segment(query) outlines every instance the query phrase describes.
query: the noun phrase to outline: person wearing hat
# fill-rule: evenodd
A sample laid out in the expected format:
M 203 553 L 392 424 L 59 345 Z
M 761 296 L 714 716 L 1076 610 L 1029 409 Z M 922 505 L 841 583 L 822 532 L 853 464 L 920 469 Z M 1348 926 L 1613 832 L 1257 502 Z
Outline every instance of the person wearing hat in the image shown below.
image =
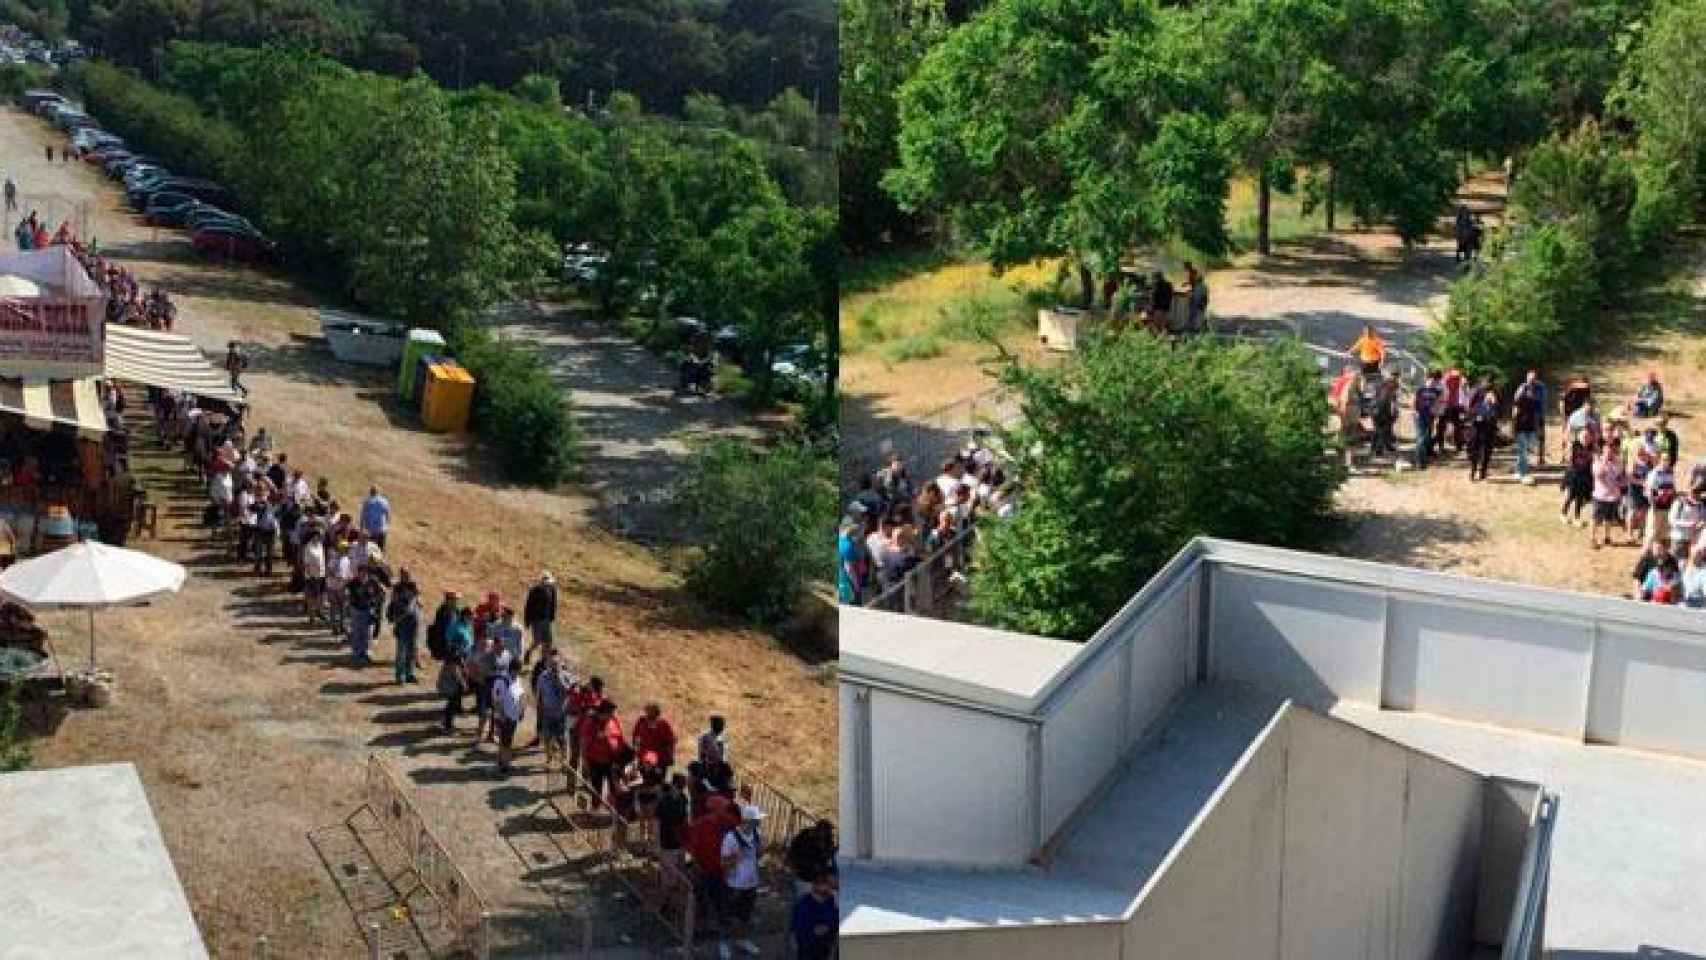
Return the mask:
M 765 813 L 757 806 L 748 804 L 740 807 L 741 824 L 723 838 L 721 852 L 723 872 L 724 896 L 718 950 L 719 960 L 731 960 L 730 942 L 746 956 L 758 956 L 760 952 L 749 936 L 760 877 L 759 862 L 762 840 L 759 829 Z
M 524 664 L 530 661 L 535 650 L 544 650 L 554 646 L 553 627 L 557 612 L 558 595 L 553 575 L 550 570 L 545 570 L 527 592 L 524 604 L 523 619 L 531 639 L 527 650 L 521 660 Z

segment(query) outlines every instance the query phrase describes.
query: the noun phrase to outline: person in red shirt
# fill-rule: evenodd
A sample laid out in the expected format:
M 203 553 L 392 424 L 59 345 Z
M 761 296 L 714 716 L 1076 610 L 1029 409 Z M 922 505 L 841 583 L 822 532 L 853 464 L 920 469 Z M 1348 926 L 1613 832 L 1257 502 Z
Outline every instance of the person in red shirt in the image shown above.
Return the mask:
M 485 635 L 487 626 L 498 621 L 501 616 L 503 605 L 500 594 L 495 591 L 487 592 L 485 600 L 476 607 L 473 627 L 474 637 L 477 644 Z
M 614 786 L 614 775 L 617 759 L 627 745 L 621 722 L 616 714 L 617 705 L 612 701 L 603 699 L 584 727 L 582 750 L 586 763 L 587 783 L 594 795 L 601 798 L 606 796 L 606 786 Z
M 604 684 L 601 677 L 593 676 L 584 684 L 576 685 L 570 692 L 568 700 L 569 710 L 569 743 L 570 749 L 569 768 L 580 770 L 585 727 L 591 720 L 603 698 Z
M 668 770 L 673 764 L 677 737 L 670 722 L 661 715 L 661 709 L 656 702 L 645 704 L 643 716 L 636 721 L 632 735 L 633 748 L 640 754 L 651 752 L 656 753 L 658 766 L 663 770 Z
M 739 825 L 740 815 L 738 807 L 721 795 L 714 795 L 706 799 L 703 812 L 690 822 L 687 829 L 687 852 L 693 863 L 696 886 L 700 899 L 699 917 L 710 918 L 718 916 L 722 900 L 723 869 L 721 852 L 724 836 Z

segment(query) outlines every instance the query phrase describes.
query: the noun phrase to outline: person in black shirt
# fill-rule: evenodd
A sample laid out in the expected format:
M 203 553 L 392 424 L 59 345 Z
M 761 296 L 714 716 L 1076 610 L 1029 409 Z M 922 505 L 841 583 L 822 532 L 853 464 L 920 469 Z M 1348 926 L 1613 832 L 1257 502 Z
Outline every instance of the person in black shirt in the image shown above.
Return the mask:
M 790 843 L 787 853 L 787 864 L 797 880 L 796 894 L 803 893 L 814 879 L 825 872 L 836 873 L 835 861 L 838 849 L 834 834 L 834 825 L 826 820 L 820 820 L 813 825 L 799 832 Z
M 1513 397 L 1513 431 L 1515 439 L 1515 473 L 1521 483 L 1531 483 L 1528 476 L 1529 456 L 1531 452 L 1540 450 L 1538 432 L 1543 413 L 1538 392 L 1536 388 L 1537 374 L 1530 370 L 1527 379 L 1516 391 Z
M 664 787 L 657 801 L 656 810 L 658 840 L 663 859 L 678 867 L 683 866 L 683 852 L 686 826 L 689 818 L 690 802 L 687 793 L 688 777 L 679 772 L 672 775 Z
M 1433 410 L 1442 393 L 1440 372 L 1436 370 L 1429 373 L 1428 378 L 1415 393 L 1413 406 L 1416 431 L 1416 444 L 1414 454 L 1414 464 L 1417 469 L 1425 469 L 1432 452 Z
M 1156 271 L 1151 278 L 1149 310 L 1151 326 L 1158 331 L 1166 331 L 1174 292 L 1172 285 L 1161 272 Z
M 1675 562 L 1666 548 L 1662 539 L 1654 538 L 1642 553 L 1633 570 L 1633 585 L 1630 598 L 1637 600 L 1644 600 L 1644 583 L 1651 570 L 1668 561 L 1673 564 Z

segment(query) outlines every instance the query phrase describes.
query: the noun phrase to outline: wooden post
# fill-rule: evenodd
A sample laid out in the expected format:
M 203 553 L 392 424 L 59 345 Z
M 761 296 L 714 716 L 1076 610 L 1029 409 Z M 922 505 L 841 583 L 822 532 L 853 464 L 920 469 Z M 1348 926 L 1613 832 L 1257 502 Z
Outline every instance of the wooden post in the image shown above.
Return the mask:
M 381 930 L 379 922 L 370 922 L 369 929 L 370 938 L 369 947 L 369 960 L 381 960 Z

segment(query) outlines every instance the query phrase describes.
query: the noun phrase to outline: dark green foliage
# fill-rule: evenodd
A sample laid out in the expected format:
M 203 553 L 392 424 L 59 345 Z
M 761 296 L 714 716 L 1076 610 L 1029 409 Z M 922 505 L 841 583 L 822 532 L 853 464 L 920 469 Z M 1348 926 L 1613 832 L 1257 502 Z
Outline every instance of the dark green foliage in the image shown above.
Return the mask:
M 1041 369 L 1009 361 L 1002 380 L 1022 397 L 1022 417 L 1004 436 L 1006 449 L 1019 452 L 1014 471 L 1027 492 L 1013 519 L 985 521 L 971 585 L 973 615 L 998 627 L 1084 641 L 1190 538 L 1203 534 L 1285 546 L 1307 546 L 1323 536 L 1343 469 L 1323 452 L 1327 405 L 1311 359 L 1297 346 L 1229 346 L 1217 340 L 1170 341 L 1136 330 L 1090 346 L 1076 364 Z
M 787 619 L 809 583 L 830 577 L 832 561 L 822 545 L 832 536 L 836 498 L 834 458 L 807 446 L 786 443 L 770 449 L 757 449 L 744 442 L 723 437 L 698 448 L 675 498 L 679 513 L 704 550 L 688 572 L 688 586 L 707 604 L 773 626 Z
M 508 341 L 466 335 L 458 338 L 457 356 L 477 381 L 472 418 L 477 433 L 495 450 L 506 477 L 514 481 L 550 486 L 566 479 L 578 459 L 579 436 L 567 390 L 555 382 L 546 363 L 532 347 Z
M 0 681 L 0 774 L 20 771 L 28 768 L 33 760 L 32 753 L 28 745 L 22 741 L 20 732 L 22 716 L 18 703 L 19 689 L 17 684 Z

